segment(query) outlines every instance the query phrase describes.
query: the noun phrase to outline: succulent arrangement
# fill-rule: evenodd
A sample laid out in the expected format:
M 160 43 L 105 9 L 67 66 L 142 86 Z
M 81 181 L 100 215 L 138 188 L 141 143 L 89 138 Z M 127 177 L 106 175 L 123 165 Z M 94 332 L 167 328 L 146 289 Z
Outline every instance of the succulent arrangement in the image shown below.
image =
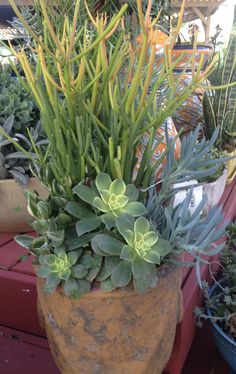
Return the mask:
M 35 219 L 32 225 L 39 235 L 35 238 L 28 236 L 20 236 L 15 239 L 37 257 L 38 276 L 45 278 L 45 291 L 52 292 L 58 286 L 62 286 L 66 294 L 76 298 L 95 287 L 108 291 L 131 285 L 139 292 L 144 292 L 157 285 L 157 268 L 166 261 L 179 262 L 179 255 L 188 249 L 195 257 L 199 267 L 203 256 L 216 253 L 222 249 L 222 245 L 212 248 L 212 244 L 224 231 L 224 225 L 216 232 L 216 227 L 221 220 L 221 212 L 217 209 L 205 218 L 200 217 L 204 200 L 191 216 L 189 209 L 192 193 L 191 188 L 184 202 L 173 208 L 173 183 L 196 178 L 200 180 L 216 172 L 225 159 L 211 160 L 210 151 L 218 135 L 217 129 L 210 140 L 203 139 L 198 143 L 199 127 L 183 140 L 180 157 L 176 157 L 174 150 L 177 137 L 171 138 L 164 123 L 197 87 L 203 83 L 205 77 L 212 69 L 214 60 L 203 73 L 200 65 L 187 86 L 180 89 L 172 74 L 175 66 L 167 50 L 159 66 L 156 62 L 156 46 L 153 42 L 158 25 L 158 17 L 149 23 L 151 1 L 148 2 L 147 13 L 143 13 L 141 0 L 137 0 L 138 28 L 140 37 L 138 41 L 127 33 L 125 13 L 127 9 L 127 3 L 109 19 L 103 14 L 93 15 L 86 3 L 78 0 L 70 4 L 74 11 L 61 18 L 56 8 L 47 8 L 44 1 L 38 3 L 44 27 L 36 33 L 29 23 L 23 18 L 14 2 L 10 0 L 12 7 L 34 42 L 34 52 L 37 57 L 37 64 L 32 64 L 24 50 L 11 49 L 24 70 L 24 83 L 33 95 L 40 112 L 40 119 L 49 144 L 43 152 L 39 152 L 31 139 L 35 154 L 33 159 L 35 170 L 39 178 L 47 187 L 49 194 L 48 199 L 42 199 L 36 193 L 26 192 L 28 210 Z M 154 140 L 158 129 L 162 129 L 161 143 L 165 138 L 166 149 L 159 159 L 153 162 Z M 173 45 L 179 30 L 184 11 L 182 7 L 175 35 L 170 35 L 169 44 Z M 134 173 L 139 145 L 144 146 L 139 170 Z M 159 182 L 155 178 L 155 172 L 165 158 L 166 162 Z M 80 6 L 87 9 L 87 17 L 82 26 L 79 18 Z M 143 145 L 143 138 L 148 135 L 148 141 Z M 16 65 L 13 70 L 19 76 Z M 204 170 L 199 169 L 200 164 L 204 166 Z M 163 91 L 161 99 L 158 94 Z

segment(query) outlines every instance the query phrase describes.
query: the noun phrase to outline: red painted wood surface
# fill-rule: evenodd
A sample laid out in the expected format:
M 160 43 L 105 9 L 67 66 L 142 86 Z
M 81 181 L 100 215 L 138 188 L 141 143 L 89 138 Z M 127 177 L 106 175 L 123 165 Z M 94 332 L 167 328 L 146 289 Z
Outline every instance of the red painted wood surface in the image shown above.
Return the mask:
M 36 277 L 22 274 L 12 271 L 0 270 L 0 324 L 8 327 L 42 336 L 46 336 L 40 327 L 38 322 L 37 313 Z
M 225 362 L 215 347 L 213 337 L 209 328 L 208 324 L 204 324 L 204 328 L 197 328 L 193 344 L 181 374 L 218 374 L 229 374 L 230 372 L 229 366 Z
M 0 373 L 5 374 L 43 374 L 41 373 L 50 374 L 60 374 L 59 370 L 57 369 L 49 351 L 46 339 L 34 336 L 1 326 L 0 327 Z

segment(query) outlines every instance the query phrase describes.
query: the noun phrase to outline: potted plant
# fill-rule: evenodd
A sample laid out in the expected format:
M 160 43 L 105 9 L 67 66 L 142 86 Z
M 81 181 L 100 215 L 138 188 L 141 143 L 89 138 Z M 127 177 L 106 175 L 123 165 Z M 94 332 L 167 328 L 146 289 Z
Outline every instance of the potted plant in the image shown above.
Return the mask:
M 29 165 L 29 154 L 24 153 L 25 149 L 27 149 L 27 153 L 32 152 L 32 145 L 23 133 L 14 133 L 13 128 L 15 116 L 10 115 L 2 126 L 2 128 L 7 136 L 12 138 L 11 140 L 7 139 L 4 135 L 0 135 L 0 198 L 2 209 L 0 219 L 0 232 L 24 232 L 32 230 L 30 223 L 32 220 L 27 210 L 27 202 L 24 196 L 24 188 L 37 191 L 42 196 L 46 197 L 47 194 L 45 189 L 42 184 L 38 182 L 38 179 L 31 177 L 31 173 Z M 38 129 L 32 127 L 29 132 L 32 139 L 37 145 L 41 144 L 37 141 L 38 135 Z M 19 146 L 22 147 L 23 152 L 18 150 Z M 16 145 L 12 144 L 12 139 Z
M 229 183 L 234 179 L 236 170 L 235 165 L 236 161 L 235 146 L 236 114 L 235 104 L 236 92 L 236 63 L 235 59 L 236 41 L 236 34 L 235 30 L 236 20 L 236 7 L 234 7 L 234 17 L 232 29 L 228 44 L 221 56 L 216 67 L 209 76 L 208 79 L 213 86 L 221 86 L 221 89 L 212 90 L 204 94 L 203 102 L 204 124 L 204 132 L 207 138 L 210 138 L 217 125 L 220 129 L 219 135 L 215 146 L 221 151 L 226 151 L 231 158 L 227 164 L 228 171 L 227 182 Z
M 0 232 L 23 232 L 32 230 L 29 224 L 31 218 L 28 213 L 26 200 L 24 197 L 23 188 L 34 189 L 45 196 L 45 190 L 32 175 L 29 165 L 29 153 L 33 155 L 33 148 L 28 138 L 31 137 L 35 144 L 39 145 L 43 143 L 42 138 L 43 137 L 39 122 L 39 112 L 32 97 L 28 97 L 29 95 L 17 78 L 12 78 L 9 67 L 0 73 L 0 125 L 6 135 L 0 135 L 0 199 L 2 207 L 2 213 L 0 219 Z M 27 154 L 18 149 L 20 145 Z M 14 145 L 9 137 L 14 139 Z
M 87 18 L 82 22 L 79 16 L 80 7 L 87 7 L 85 2 L 71 2 L 70 13 L 61 18 L 63 3 L 58 2 L 58 7 L 47 8 L 44 1 L 39 2 L 44 29 L 37 34 L 22 17 L 14 3 L 10 0 L 13 9 L 33 37 L 37 66 L 30 64 L 24 51 L 13 51 L 24 70 L 27 85 L 33 94 L 40 111 L 41 122 L 49 143 L 44 156 L 37 152 L 34 161 L 39 178 L 48 188 L 49 194 L 46 200 L 31 192 L 26 192 L 29 212 L 34 218 L 33 226 L 39 237 L 17 236 L 16 241 L 26 247 L 36 258 L 39 313 L 46 329 L 51 350 L 58 366 L 63 373 L 162 372 L 171 353 L 176 325 L 182 318 L 181 271 L 177 266 L 182 252 L 188 249 L 195 257 L 199 267 L 202 256 L 214 254 L 221 250 L 222 245 L 212 248 L 212 243 L 222 235 L 225 227 L 215 228 L 221 220 L 221 210 L 216 208 L 206 220 L 202 219 L 200 213 L 204 204 L 204 199 L 192 215 L 188 213 L 192 195 L 191 187 L 185 200 L 174 209 L 172 184 L 197 178 L 201 179 L 216 172 L 223 160 L 216 160 L 213 167 L 207 156 L 217 136 L 217 129 L 211 140 L 198 143 L 199 128 L 182 143 L 180 159 L 174 158 L 176 138 L 170 139 L 166 125 L 164 134 L 167 147 L 161 158 L 153 162 L 152 157 L 156 131 L 205 77 L 198 71 L 189 86 L 176 95 L 177 88 L 173 85 L 173 68 L 167 56 L 157 75 L 155 68 L 155 46 L 149 43 L 149 33 L 154 32 L 154 24 L 146 26 L 141 1 L 137 1 L 140 33 L 144 34 L 138 46 L 125 32 L 125 17 L 126 5 L 108 21 L 105 15 L 93 17 L 89 9 Z M 166 162 L 157 194 L 155 172 L 166 156 Z M 169 84 L 164 103 L 158 99 L 156 94 L 166 80 Z M 144 148 L 138 172 L 134 173 L 138 148 L 142 142 Z M 142 141 L 147 132 L 149 136 L 147 144 Z M 203 162 L 204 172 L 198 169 Z
M 227 232 L 227 242 L 224 250 L 221 256 L 221 268 L 220 273 L 215 280 L 214 284 L 210 289 L 207 283 L 204 284 L 204 292 L 206 305 L 205 309 L 196 308 L 195 312 L 199 319 L 200 326 L 202 325 L 201 318 L 209 320 L 211 324 L 211 328 L 217 347 L 225 360 L 234 371 L 236 370 L 236 346 L 235 339 L 236 335 L 235 320 L 236 311 L 235 304 L 235 300 L 236 296 L 235 291 L 235 268 L 236 260 L 235 256 L 236 240 L 236 227 L 235 223 L 231 223 Z

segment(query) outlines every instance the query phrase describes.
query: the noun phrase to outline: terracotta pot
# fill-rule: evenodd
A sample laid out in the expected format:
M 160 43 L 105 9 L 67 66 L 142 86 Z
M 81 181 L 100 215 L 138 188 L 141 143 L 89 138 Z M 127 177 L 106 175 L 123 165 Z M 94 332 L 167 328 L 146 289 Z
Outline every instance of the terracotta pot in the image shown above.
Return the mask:
M 23 232 L 32 231 L 30 224 L 33 218 L 29 214 L 27 210 L 27 202 L 24 196 L 24 190 L 16 183 L 14 179 L 7 179 L 5 180 L 0 180 L 0 203 L 1 207 L 0 222 L 0 232 Z M 39 193 L 40 196 L 45 197 L 47 196 L 47 192 L 45 188 L 38 179 L 34 178 L 30 178 L 27 187 L 27 189 L 32 191 L 35 190 Z
M 171 354 L 177 323 L 181 321 L 182 315 L 181 270 L 169 265 L 164 265 L 158 269 L 159 282 L 156 288 L 143 295 L 135 293 L 132 287 L 117 290 L 109 293 L 105 293 L 99 290 L 95 290 L 85 295 L 79 300 L 72 299 L 64 295 L 61 289 L 52 294 L 44 294 L 43 289 L 44 280 L 38 279 L 37 284 L 39 311 L 40 319 L 46 329 L 50 348 L 55 361 L 62 374 L 161 374 L 165 367 Z
M 208 183 L 203 186 L 203 193 L 207 198 L 206 204 L 205 204 L 203 209 L 203 213 L 206 214 L 215 206 L 217 205 L 221 198 L 223 194 L 225 188 L 227 176 L 227 169 L 225 168 L 221 176 L 215 181 L 211 183 Z

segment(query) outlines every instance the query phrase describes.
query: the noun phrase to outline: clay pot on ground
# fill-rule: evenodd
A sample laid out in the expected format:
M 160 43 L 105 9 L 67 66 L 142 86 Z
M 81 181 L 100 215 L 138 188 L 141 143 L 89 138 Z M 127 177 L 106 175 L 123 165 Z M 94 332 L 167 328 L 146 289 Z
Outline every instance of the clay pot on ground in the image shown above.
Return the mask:
M 37 283 L 39 316 L 43 326 L 46 330 L 51 351 L 54 359 L 62 374 L 143 374 L 161 374 L 165 367 L 171 354 L 175 335 L 176 325 L 182 320 L 181 269 L 170 265 L 163 265 L 158 270 L 159 281 L 157 287 L 144 294 L 137 294 L 131 286 L 111 292 L 105 293 L 100 290 L 96 290 L 84 295 L 78 300 L 67 297 L 60 288 L 54 294 L 45 294 L 43 290 L 44 280 L 38 278 Z
M 27 202 L 24 195 L 24 190 L 18 185 L 14 179 L 6 179 L 4 180 L 0 180 L 0 203 L 1 207 L 0 222 L 0 232 L 23 232 L 32 231 L 30 224 L 33 218 L 29 214 L 27 210 Z M 47 192 L 45 188 L 37 178 L 30 178 L 26 188 L 28 190 L 33 191 L 33 190 L 37 191 L 40 196 L 45 197 L 47 196 Z
M 206 214 L 215 206 L 217 205 L 221 198 L 223 194 L 225 188 L 227 176 L 227 169 L 226 167 L 223 171 L 222 175 L 215 181 L 211 183 L 208 183 L 203 186 L 203 193 L 207 198 L 207 200 L 203 209 L 203 213 Z

